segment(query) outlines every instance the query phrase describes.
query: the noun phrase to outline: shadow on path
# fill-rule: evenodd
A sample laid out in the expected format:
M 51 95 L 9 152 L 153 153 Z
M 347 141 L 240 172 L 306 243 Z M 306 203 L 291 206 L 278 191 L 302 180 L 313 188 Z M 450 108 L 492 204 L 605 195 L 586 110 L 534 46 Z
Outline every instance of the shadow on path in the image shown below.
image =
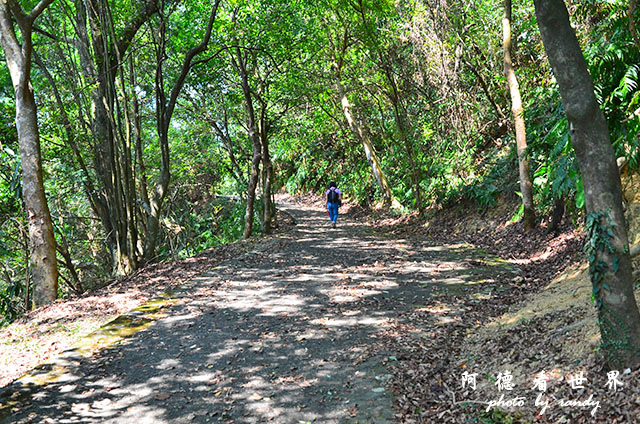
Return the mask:
M 283 205 L 298 221 L 297 228 L 260 250 L 228 262 L 193 280 L 187 287 L 156 305 L 164 307 L 164 317 L 136 319 L 136 311 L 115 324 L 132 336 L 87 358 L 74 351 L 39 369 L 4 393 L 2 422 L 109 423 L 189 423 L 193 422 L 278 423 L 382 423 L 394 421 L 393 398 L 384 384 L 390 376 L 385 366 L 394 353 L 383 351 L 377 337 L 407 311 L 426 306 L 433 291 L 478 291 L 478 285 L 487 284 L 487 291 L 497 277 L 512 271 L 506 263 L 488 258 L 470 246 L 431 246 L 426 242 L 389 239 L 364 225 L 343 219 L 337 229 L 329 229 L 325 212 Z

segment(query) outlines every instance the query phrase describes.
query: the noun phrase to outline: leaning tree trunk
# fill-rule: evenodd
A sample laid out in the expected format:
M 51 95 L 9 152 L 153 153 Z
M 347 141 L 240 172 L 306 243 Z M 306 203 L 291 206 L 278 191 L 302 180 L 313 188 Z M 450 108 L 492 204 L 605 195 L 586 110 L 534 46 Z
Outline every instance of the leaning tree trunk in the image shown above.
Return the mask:
M 14 0 L 5 0 L 0 2 L 0 41 L 10 73 L 16 97 L 16 121 L 22 170 L 22 183 L 23 199 L 28 222 L 30 259 L 34 285 L 33 302 L 37 307 L 57 299 L 58 271 L 56 253 L 56 244 L 53 232 L 53 227 L 44 189 L 36 104 L 30 77 L 32 50 L 32 29 L 34 20 L 53 0 L 43 0 L 27 15 Z M 22 44 L 18 41 L 12 20 L 12 13 L 19 26 Z
M 396 95 L 394 102 L 394 115 L 396 122 L 411 168 L 411 176 L 415 194 L 415 203 L 421 217 L 425 213 L 422 196 L 422 190 L 420 186 L 422 179 L 420 164 L 416 162 L 416 157 L 412 143 L 408 136 L 408 133 L 404 119 L 400 113 L 398 104 L 399 100 Z
M 533 191 L 529 168 L 529 162 L 526 156 L 527 141 L 523 109 L 519 86 L 512 63 L 512 46 L 511 27 L 512 9 L 511 0 L 504 0 L 504 14 L 502 22 L 503 30 L 504 70 L 507 79 L 511 97 L 516 136 L 516 142 L 519 171 L 520 186 L 524 211 L 523 220 L 525 232 L 535 228 L 535 212 L 533 198 Z
M 364 149 L 367 159 L 371 166 L 372 172 L 376 180 L 378 185 L 382 192 L 385 204 L 396 207 L 400 206 L 399 202 L 394 198 L 389 185 L 383 172 L 378 158 L 371 142 L 360 126 L 354 119 L 351 113 L 351 106 L 346 94 L 344 87 L 338 77 L 337 86 L 344 116 L 350 128 L 353 133 L 361 143 Z
M 19 141 L 19 148 L 22 166 L 22 184 L 24 204 L 27 214 L 29 228 L 30 256 L 34 285 L 33 301 L 36 306 L 42 305 L 57 299 L 57 290 L 58 272 L 56 254 L 56 247 L 50 213 L 45 195 L 37 119 L 36 105 L 33 92 L 28 82 L 16 87 L 16 118 Z
M 422 179 L 420 164 L 416 162 L 416 157 L 413 146 L 409 137 L 411 130 L 411 124 L 406 121 L 407 112 L 402 103 L 395 77 L 391 69 L 390 64 L 386 61 L 381 52 L 379 52 L 379 59 L 391 90 L 386 93 L 392 104 L 396 125 L 405 151 L 411 167 L 411 176 L 415 194 L 415 203 L 420 215 L 424 215 L 424 207 L 422 199 L 422 190 L 420 186 Z
M 588 216 L 589 238 L 586 245 L 590 256 L 590 274 L 593 285 L 593 295 L 598 311 L 602 345 L 609 366 L 613 368 L 632 366 L 640 362 L 640 315 L 634 296 L 631 262 L 622 204 L 621 184 L 615 156 L 610 140 L 606 121 L 594 94 L 594 87 L 563 0 L 534 0 L 535 8 L 543 43 L 559 87 L 571 134 L 571 140 L 580 168 L 584 184 L 586 209 Z

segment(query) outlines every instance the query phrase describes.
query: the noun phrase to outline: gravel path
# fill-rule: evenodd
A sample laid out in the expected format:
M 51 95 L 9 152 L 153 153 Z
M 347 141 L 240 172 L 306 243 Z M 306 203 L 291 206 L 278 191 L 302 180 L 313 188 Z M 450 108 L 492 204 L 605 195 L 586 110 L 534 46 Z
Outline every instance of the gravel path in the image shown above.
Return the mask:
M 296 205 L 283 205 L 297 219 L 296 229 L 255 251 L 228 262 L 199 277 L 165 303 L 164 315 L 123 341 L 87 357 L 71 351 L 9 389 L 0 400 L 6 406 L 0 413 L 0 422 L 111 423 L 187 423 L 224 422 L 247 423 L 394 423 L 393 398 L 385 384 L 391 376 L 387 364 L 395 360 L 394 353 L 385 350 L 379 336 L 405 313 L 424 304 L 432 290 L 463 286 L 471 274 L 462 264 L 467 252 L 461 247 L 435 247 L 384 237 L 365 225 L 342 218 L 337 229 L 329 228 L 326 213 Z M 124 330 L 148 323 L 143 312 L 135 312 L 119 324 Z

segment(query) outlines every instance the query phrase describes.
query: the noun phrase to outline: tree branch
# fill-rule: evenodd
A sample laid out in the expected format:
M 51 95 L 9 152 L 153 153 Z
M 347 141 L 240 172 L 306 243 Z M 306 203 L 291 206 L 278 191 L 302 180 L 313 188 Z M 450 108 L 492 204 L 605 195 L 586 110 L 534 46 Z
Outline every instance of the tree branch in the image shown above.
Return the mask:
M 32 10 L 27 17 L 30 21 L 31 22 L 32 22 L 55 0 L 41 0 Z
M 188 73 L 191 68 L 193 58 L 198 54 L 206 50 L 211 36 L 213 24 L 215 20 L 219 4 L 220 4 L 221 0 L 216 0 L 211 12 L 205 35 L 201 43 L 198 45 L 190 49 L 185 56 L 181 72 L 171 91 L 170 97 L 165 112 L 165 119 L 164 124 L 166 128 L 163 130 L 167 131 L 170 119 L 173 113 L 177 99 L 186 79 Z

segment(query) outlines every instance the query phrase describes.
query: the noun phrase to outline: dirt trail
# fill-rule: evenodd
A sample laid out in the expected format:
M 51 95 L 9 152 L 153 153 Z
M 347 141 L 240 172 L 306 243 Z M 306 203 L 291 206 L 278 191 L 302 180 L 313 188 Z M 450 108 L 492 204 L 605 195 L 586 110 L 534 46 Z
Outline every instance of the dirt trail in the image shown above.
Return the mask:
M 478 284 L 491 283 L 496 274 L 505 271 L 506 264 L 484 258 L 482 253 L 465 246 L 431 246 L 425 242 L 390 239 L 363 224 L 342 218 L 337 229 L 329 228 L 326 213 L 297 205 L 282 205 L 297 219 L 297 228 L 260 249 L 220 265 L 173 295 L 165 316 L 123 341 L 88 358 L 70 352 L 35 373 L 43 383 L 28 387 L 14 384 L 0 401 L 9 406 L 0 422 L 167 423 L 216 422 L 255 423 L 385 423 L 394 421 L 393 398 L 387 383 L 391 376 L 387 364 L 397 359 L 378 337 L 409 312 L 425 305 L 433 291 L 479 291 Z

